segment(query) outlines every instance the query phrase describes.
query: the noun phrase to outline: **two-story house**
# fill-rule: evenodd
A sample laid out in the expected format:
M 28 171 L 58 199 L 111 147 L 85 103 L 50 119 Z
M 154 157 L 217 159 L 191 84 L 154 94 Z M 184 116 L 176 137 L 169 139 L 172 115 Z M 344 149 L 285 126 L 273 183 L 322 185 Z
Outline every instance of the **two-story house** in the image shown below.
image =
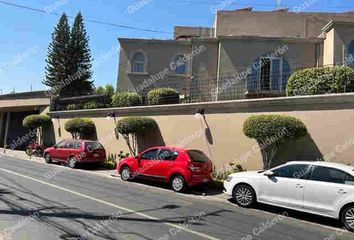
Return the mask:
M 150 89 L 157 87 L 171 87 L 177 89 L 183 98 L 189 101 L 210 101 L 275 96 L 281 96 L 285 94 L 286 83 L 291 73 L 298 69 L 320 66 L 332 66 L 338 64 L 353 65 L 354 53 L 354 12 L 334 13 L 290 12 L 286 9 L 265 12 L 261 11 L 252 11 L 252 7 L 231 11 L 221 11 L 217 12 L 213 26 L 209 28 L 175 26 L 174 31 L 174 36 L 173 40 L 137 39 L 119 38 L 120 52 L 117 89 L 135 91 L 144 97 Z

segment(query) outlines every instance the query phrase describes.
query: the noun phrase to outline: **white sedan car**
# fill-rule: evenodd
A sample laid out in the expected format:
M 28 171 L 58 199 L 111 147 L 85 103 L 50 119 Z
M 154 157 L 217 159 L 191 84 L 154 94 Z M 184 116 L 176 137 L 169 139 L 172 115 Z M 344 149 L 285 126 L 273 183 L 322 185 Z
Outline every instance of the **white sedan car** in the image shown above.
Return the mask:
M 254 203 L 258 202 L 287 208 L 338 219 L 340 219 L 344 226 L 350 231 L 354 231 L 354 168 L 346 165 L 326 162 L 297 162 L 293 161 L 266 171 L 242 172 L 229 175 L 224 182 L 225 193 L 231 195 L 237 204 L 242 207 L 251 207 Z

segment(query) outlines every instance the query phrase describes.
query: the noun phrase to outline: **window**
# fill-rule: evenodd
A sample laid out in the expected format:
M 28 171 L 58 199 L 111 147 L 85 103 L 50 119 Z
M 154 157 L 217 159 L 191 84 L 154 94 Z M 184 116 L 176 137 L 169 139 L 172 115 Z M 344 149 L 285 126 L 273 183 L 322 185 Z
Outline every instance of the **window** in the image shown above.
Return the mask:
M 187 153 L 189 156 L 191 160 L 191 161 L 196 162 L 206 162 L 210 161 L 208 157 L 201 151 L 197 150 L 189 150 Z
M 261 66 L 260 82 L 260 86 L 261 90 L 270 90 L 271 65 L 271 59 L 267 58 L 262 58 L 261 61 Z
M 182 55 L 180 55 L 176 57 L 174 62 L 175 64 L 175 74 L 179 74 L 182 75 L 186 74 L 186 64 L 183 59 L 184 59 L 184 56 Z
M 88 152 L 93 151 L 99 149 L 103 149 L 103 146 L 98 142 L 87 142 L 85 143 L 86 151 L 90 151 Z
M 276 177 L 292 178 L 301 179 L 308 179 L 309 176 L 311 172 L 311 166 L 306 164 L 290 164 L 292 165 L 288 165 L 272 170 L 274 173 Z
M 149 150 L 145 152 L 141 155 L 141 159 L 143 159 L 152 160 L 157 158 L 157 153 L 159 149 L 151 149 L 153 150 Z
M 260 66 L 259 83 L 260 90 L 277 90 L 282 89 L 282 67 L 283 63 L 282 62 L 282 58 L 271 58 L 265 57 L 260 59 L 260 63 L 259 64 Z
M 75 142 L 74 145 L 74 149 L 80 149 L 81 147 L 81 142 Z
M 136 52 L 133 56 L 132 60 L 131 71 L 133 73 L 144 73 L 145 71 L 145 61 L 146 61 L 144 53 L 140 52 Z
M 176 159 L 178 155 L 178 152 L 173 151 L 166 149 L 161 149 L 159 153 L 158 158 L 160 160 L 167 160 L 171 161 Z
M 344 180 L 345 184 L 352 185 L 354 185 L 354 176 L 350 175 L 351 174 L 346 174 L 345 179 Z
M 315 168 L 311 177 L 311 180 L 316 181 L 326 182 L 331 183 L 344 184 L 345 182 L 345 180 L 348 174 L 346 172 L 336 169 L 327 167 L 317 166 Z
M 68 141 L 66 147 L 66 148 L 71 149 L 75 148 L 74 147 L 74 142 L 72 141 Z
M 354 41 L 352 41 L 349 46 L 348 51 L 348 59 L 347 57 L 348 65 L 349 65 L 353 67 L 354 67 Z
M 66 148 L 67 142 L 66 141 L 62 141 L 60 142 L 56 145 L 58 149 L 59 148 Z

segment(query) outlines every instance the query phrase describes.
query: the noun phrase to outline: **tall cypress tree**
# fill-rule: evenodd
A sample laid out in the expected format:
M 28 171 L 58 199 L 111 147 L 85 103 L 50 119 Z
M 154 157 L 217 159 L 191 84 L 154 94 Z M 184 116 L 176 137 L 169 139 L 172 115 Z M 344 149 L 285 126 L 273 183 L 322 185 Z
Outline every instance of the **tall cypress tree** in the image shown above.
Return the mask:
M 92 64 L 91 54 L 89 46 L 89 39 L 83 22 L 83 18 L 81 13 L 79 12 L 76 17 L 70 34 L 69 51 L 69 56 L 71 79 L 73 79 L 72 83 L 67 87 L 65 91 L 72 96 L 84 95 L 94 93 L 94 88 L 93 81 L 90 80 L 93 74 L 91 70 Z
M 42 82 L 46 85 L 50 87 L 53 94 L 57 94 L 61 95 L 67 83 L 68 74 L 70 74 L 68 65 L 69 53 L 70 29 L 67 17 L 64 13 L 61 17 L 59 22 L 52 34 L 52 40 L 48 48 L 48 52 L 46 62 L 45 74 L 45 78 Z

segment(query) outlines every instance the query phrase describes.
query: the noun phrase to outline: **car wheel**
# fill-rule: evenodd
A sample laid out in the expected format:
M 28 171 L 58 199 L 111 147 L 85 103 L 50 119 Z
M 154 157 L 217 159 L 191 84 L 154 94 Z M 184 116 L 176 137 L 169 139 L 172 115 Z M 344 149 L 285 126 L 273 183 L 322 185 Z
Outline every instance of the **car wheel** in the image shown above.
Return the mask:
M 254 191 L 253 188 L 248 185 L 243 184 L 235 187 L 233 191 L 233 198 L 237 205 L 247 208 L 251 207 L 256 201 L 256 196 Z
M 343 224 L 347 229 L 348 230 L 354 232 L 354 205 L 352 205 L 347 207 L 342 211 L 341 216 L 341 221 Z
M 186 186 L 186 184 L 184 178 L 180 175 L 174 175 L 171 180 L 171 186 L 172 190 L 174 190 L 176 192 L 183 192 L 185 190 Z
M 52 164 L 52 160 L 51 157 L 49 153 L 45 154 L 45 157 L 44 158 L 46 163 L 50 164 L 51 162 Z
M 77 161 L 75 157 L 70 157 L 69 159 L 68 166 L 71 168 L 75 168 L 77 165 Z
M 126 166 L 125 166 L 121 169 L 120 176 L 121 174 L 121 178 L 123 181 L 127 181 L 132 179 L 132 172 L 130 168 Z

